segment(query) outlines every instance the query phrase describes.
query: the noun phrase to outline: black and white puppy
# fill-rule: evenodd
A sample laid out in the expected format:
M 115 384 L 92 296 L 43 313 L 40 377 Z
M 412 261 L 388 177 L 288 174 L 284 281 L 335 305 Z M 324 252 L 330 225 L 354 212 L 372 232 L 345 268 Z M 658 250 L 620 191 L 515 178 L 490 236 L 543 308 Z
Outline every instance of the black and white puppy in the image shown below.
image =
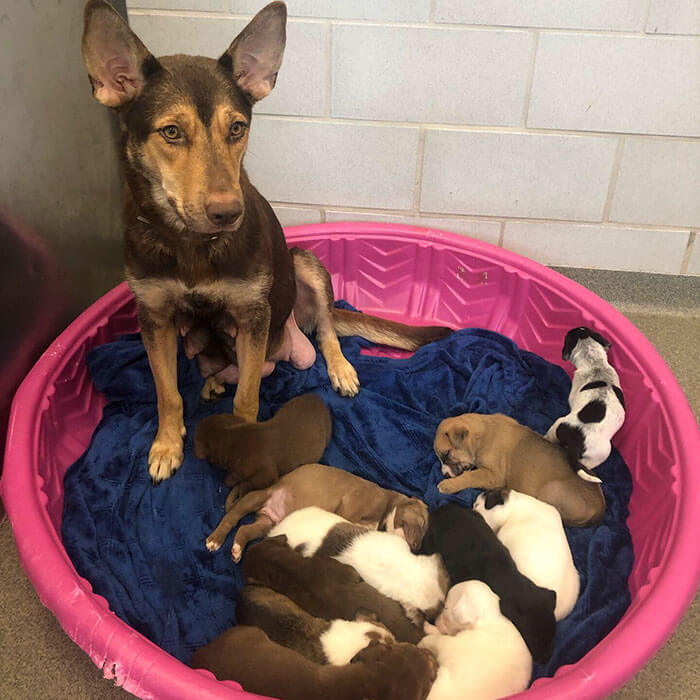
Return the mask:
M 579 574 L 575 567 L 560 515 L 556 508 L 531 496 L 506 488 L 487 491 L 477 497 L 473 509 L 481 515 L 510 553 L 520 571 L 538 585 L 556 591 L 555 619 L 559 621 L 571 613 L 578 598 L 580 587 Z
M 565 450 L 571 463 L 581 478 L 600 483 L 600 479 L 590 471 L 607 459 L 611 451 L 611 439 L 623 424 L 625 417 L 625 404 L 618 374 L 608 361 L 607 352 L 612 345 L 603 336 L 586 327 L 577 327 L 567 332 L 561 358 L 572 362 L 576 367 L 569 396 L 570 413 L 557 419 L 545 436 L 548 440 L 560 444 Z
M 551 657 L 556 624 L 554 614 L 556 596 L 554 591 L 538 586 L 518 570 L 514 561 L 507 549 L 499 540 L 481 515 L 469 508 L 450 503 L 437 509 L 430 514 L 428 527 L 420 551 L 424 554 L 441 554 L 452 585 L 471 580 L 480 580 L 487 584 L 500 599 L 500 610 L 518 629 L 533 657 L 538 663 L 544 663 Z
M 439 555 L 425 556 L 413 554 L 405 540 L 396 534 L 372 530 L 364 526 L 351 523 L 337 514 L 312 506 L 295 511 L 289 514 L 270 531 L 269 536 L 286 535 L 289 546 L 300 551 L 306 558 L 315 555 L 331 557 L 354 568 L 364 581 L 384 595 L 399 602 L 412 622 L 422 625 L 424 618 L 434 619 L 442 608 L 449 583 L 445 567 Z

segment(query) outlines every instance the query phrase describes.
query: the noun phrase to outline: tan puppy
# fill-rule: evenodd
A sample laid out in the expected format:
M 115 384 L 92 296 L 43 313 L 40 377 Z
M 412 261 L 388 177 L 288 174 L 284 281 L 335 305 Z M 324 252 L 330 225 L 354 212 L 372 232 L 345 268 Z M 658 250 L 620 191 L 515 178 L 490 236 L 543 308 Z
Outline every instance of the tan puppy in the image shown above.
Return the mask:
M 240 527 L 236 534 L 232 550 L 232 558 L 238 562 L 248 541 L 266 535 L 272 527 L 293 511 L 312 506 L 340 515 L 351 522 L 395 532 L 404 537 L 414 552 L 419 548 L 428 523 L 428 509 L 422 501 L 388 489 L 338 468 L 317 464 L 306 464 L 283 476 L 276 484 L 265 489 L 250 492 L 235 502 L 227 500 L 228 511 L 213 533 L 206 540 L 207 549 L 214 551 L 221 547 L 227 535 L 247 513 L 258 512 L 254 523 Z
M 605 500 L 600 485 L 583 480 L 573 472 L 564 451 L 535 432 L 503 414 L 485 415 L 471 413 L 443 420 L 438 427 L 434 442 L 434 450 L 441 462 L 443 474 L 449 477 L 437 485 L 441 493 L 452 494 L 467 488 L 491 489 L 505 487 L 527 494 L 552 505 L 558 510 L 565 525 L 582 527 L 594 524 L 601 520 L 605 511 Z
M 227 470 L 226 486 L 233 486 L 228 500 L 234 500 L 252 490 L 264 488 L 274 483 L 283 475 L 303 464 L 314 462 L 320 459 L 331 437 L 332 425 L 330 412 L 320 397 L 314 394 L 306 394 L 294 398 L 283 405 L 271 419 L 261 423 L 246 423 L 236 416 L 225 414 L 218 414 L 207 417 L 198 424 L 195 435 L 194 452 L 198 458 L 204 458 Z
M 431 652 L 408 643 L 382 644 L 375 640 L 356 655 L 350 664 L 338 666 L 316 664 L 297 652 L 271 641 L 260 628 L 248 626 L 237 626 L 229 629 L 193 655 L 191 667 L 209 669 L 220 680 L 233 680 L 239 683 L 245 691 L 288 700 L 425 700 L 437 672 L 437 662 Z

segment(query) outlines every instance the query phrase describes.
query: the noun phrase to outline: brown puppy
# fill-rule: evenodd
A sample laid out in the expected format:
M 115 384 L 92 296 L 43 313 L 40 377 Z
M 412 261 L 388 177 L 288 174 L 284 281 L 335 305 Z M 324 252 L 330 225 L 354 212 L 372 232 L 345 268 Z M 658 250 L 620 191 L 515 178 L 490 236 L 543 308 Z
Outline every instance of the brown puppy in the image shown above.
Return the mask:
M 237 626 L 226 631 L 193 655 L 191 667 L 209 669 L 220 680 L 235 680 L 246 691 L 287 700 L 425 700 L 436 676 L 437 662 L 432 654 L 411 644 L 400 643 L 388 645 L 375 641 L 357 654 L 350 664 L 335 666 L 315 664 L 297 652 L 275 643 L 259 627 Z
M 330 413 L 321 398 L 314 394 L 307 394 L 295 398 L 284 404 L 270 420 L 256 424 L 248 424 L 236 416 L 220 414 L 207 417 L 198 424 L 195 435 L 194 453 L 197 457 L 206 459 L 228 470 L 226 485 L 234 487 L 229 497 L 231 501 L 254 489 L 260 489 L 272 485 L 279 477 L 304 464 L 319 461 L 330 439 L 332 426 Z
M 554 506 L 560 512 L 564 525 L 584 527 L 601 521 L 605 511 L 605 499 L 599 484 L 583 480 L 572 471 L 564 451 L 537 433 L 502 414 L 484 415 L 471 413 L 443 420 L 438 427 L 434 442 L 434 450 L 441 462 L 443 473 L 449 477 L 438 484 L 440 492 L 450 494 L 469 488 L 491 489 L 505 487 L 530 495 Z
M 272 641 L 297 651 L 315 663 L 341 665 L 349 663 L 353 657 L 373 640 L 389 644 L 396 640 L 387 628 L 360 612 L 355 620 L 335 619 L 330 621 L 311 615 L 286 596 L 265 586 L 247 585 L 241 591 L 236 608 L 237 624 L 257 626 L 262 629 Z
M 291 512 L 310 506 L 315 506 L 340 515 L 351 522 L 395 532 L 404 537 L 414 552 L 419 548 L 428 523 L 428 508 L 422 501 L 379 486 L 343 470 L 319 464 L 306 464 L 285 475 L 274 485 L 262 490 L 251 491 L 234 503 L 232 498 L 227 499 L 227 514 L 206 541 L 207 548 L 212 551 L 218 550 L 231 530 L 246 514 L 257 511 L 255 523 L 242 526 L 237 531 L 232 549 L 232 558 L 238 562 L 248 541 L 261 537 Z
M 424 635 L 423 631 L 409 621 L 399 603 L 385 596 L 364 581 L 352 567 L 326 556 L 306 557 L 286 544 L 286 536 L 282 535 L 264 540 L 250 547 L 243 561 L 243 569 L 247 582 L 269 587 L 285 595 L 313 616 L 328 620 L 335 619 L 354 620 L 365 611 L 370 619 L 374 619 L 386 626 L 399 642 L 417 643 Z

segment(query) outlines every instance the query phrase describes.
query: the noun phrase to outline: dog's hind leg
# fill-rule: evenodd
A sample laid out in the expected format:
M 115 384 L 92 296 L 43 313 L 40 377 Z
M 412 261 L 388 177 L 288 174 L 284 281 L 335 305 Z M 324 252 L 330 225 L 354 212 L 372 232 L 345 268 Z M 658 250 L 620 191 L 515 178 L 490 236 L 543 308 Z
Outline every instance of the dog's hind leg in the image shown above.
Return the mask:
M 169 477 L 182 465 L 183 455 L 183 437 L 185 433 L 183 418 L 183 403 L 177 387 L 177 328 L 172 324 L 156 325 L 142 312 L 139 316 L 141 325 L 143 342 L 146 349 L 156 389 L 158 414 L 158 430 L 149 452 L 149 472 L 154 486 Z
M 297 300 L 295 304 L 294 311 L 299 327 L 305 332 L 309 333 L 315 330 L 318 343 L 327 365 L 329 377 L 334 390 L 344 396 L 353 396 L 358 393 L 360 384 L 355 370 L 342 353 L 333 320 L 333 304 L 334 298 L 330 276 L 327 270 L 314 254 L 294 247 L 291 251 L 293 260 L 297 285 Z
M 216 528 L 206 540 L 206 546 L 211 552 L 220 549 L 229 533 L 244 516 L 259 509 L 263 506 L 270 494 L 269 489 L 262 489 L 264 490 L 252 491 L 236 501 L 230 509 L 226 513 Z
M 265 536 L 272 528 L 274 524 L 272 520 L 269 516 L 262 514 L 257 514 L 256 519 L 253 523 L 241 526 L 236 533 L 232 548 L 232 557 L 235 562 L 239 562 L 242 556 L 243 551 L 249 541 Z

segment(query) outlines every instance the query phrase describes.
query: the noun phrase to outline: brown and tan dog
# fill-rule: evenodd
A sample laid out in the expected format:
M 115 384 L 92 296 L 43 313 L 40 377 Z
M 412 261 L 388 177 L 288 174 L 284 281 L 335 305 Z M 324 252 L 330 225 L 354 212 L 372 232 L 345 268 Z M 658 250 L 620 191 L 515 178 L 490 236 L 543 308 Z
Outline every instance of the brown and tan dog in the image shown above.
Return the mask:
M 334 389 L 348 397 L 360 390 L 357 373 L 341 352 L 338 335 L 361 335 L 372 341 L 412 350 L 451 332 L 441 327 L 416 328 L 333 307 L 333 292 L 329 273 L 311 251 L 288 250 L 280 224 L 271 207 L 250 182 L 243 167 L 254 103 L 271 93 L 280 70 L 286 39 L 286 5 L 272 1 L 253 18 L 218 59 L 180 55 L 156 58 L 105 0 L 89 0 L 85 6 L 82 52 L 96 100 L 118 112 L 121 129 L 120 150 L 126 182 L 125 223 L 126 278 L 136 300 L 141 331 L 157 392 L 158 429 L 148 456 L 149 472 L 155 484 L 169 477 L 180 467 L 183 457 L 183 403 L 177 385 L 176 363 L 178 330 L 184 337 L 185 351 L 196 358 L 207 381 L 202 394 L 207 399 L 224 391 L 222 383 L 237 383 L 233 413 L 250 423 L 257 420 L 261 376 L 272 369 L 273 361 L 287 360 L 304 369 L 312 363 L 316 352 L 299 329 L 315 333 Z
M 198 458 L 207 459 L 228 471 L 225 484 L 234 488 L 229 496 L 231 501 L 250 491 L 269 487 L 283 475 L 304 464 L 319 461 L 331 437 L 332 424 L 330 413 L 321 398 L 314 394 L 307 394 L 295 398 L 284 404 L 270 420 L 256 424 L 248 424 L 236 416 L 220 414 L 207 417 L 198 424 L 195 434 L 194 453 Z
M 335 666 L 316 664 L 297 652 L 271 641 L 260 628 L 248 626 L 236 626 L 224 632 L 206 646 L 195 651 L 190 666 L 209 670 L 220 680 L 235 680 L 246 691 L 287 700 L 425 700 L 437 673 L 437 663 L 433 654 L 412 644 L 400 643 L 388 645 L 375 641 L 357 654 L 350 664 Z
M 317 464 L 306 464 L 285 475 L 274 485 L 262 490 L 251 491 L 238 500 L 227 499 L 227 512 L 215 530 L 206 540 L 206 547 L 213 552 L 221 548 L 227 535 L 246 514 L 257 512 L 255 523 L 239 527 L 231 550 L 234 561 L 240 561 L 244 548 L 249 541 L 266 535 L 272 527 L 293 511 L 312 506 L 337 514 L 352 522 L 375 528 L 384 528 L 403 536 L 414 552 L 419 548 L 428 523 L 428 508 L 421 500 L 388 489 L 338 468 Z
M 600 485 L 582 479 L 572 470 L 564 451 L 531 429 L 502 414 L 484 415 L 471 413 L 443 420 L 438 427 L 434 442 L 434 450 L 441 462 L 443 473 L 449 477 L 438 484 L 440 492 L 450 494 L 469 488 L 492 489 L 506 487 L 527 494 L 552 505 L 558 510 L 565 525 L 582 527 L 598 523 L 604 515 L 606 504 Z
M 417 643 L 424 635 L 422 629 L 410 622 L 399 603 L 385 596 L 364 581 L 353 568 L 330 557 L 315 555 L 307 558 L 287 545 L 285 535 L 271 537 L 251 546 L 243 559 L 243 571 L 248 582 L 271 588 L 285 595 L 313 616 L 329 620 L 334 619 L 355 620 L 362 613 L 386 626 L 399 642 Z
M 247 585 L 241 590 L 236 607 L 236 624 L 260 627 L 272 641 L 299 652 L 311 661 L 322 664 L 343 665 L 349 663 L 353 657 L 373 640 L 389 644 L 396 640 L 387 628 L 360 611 L 354 620 L 337 619 L 327 620 L 311 615 L 286 596 L 268 587 L 256 585 Z

